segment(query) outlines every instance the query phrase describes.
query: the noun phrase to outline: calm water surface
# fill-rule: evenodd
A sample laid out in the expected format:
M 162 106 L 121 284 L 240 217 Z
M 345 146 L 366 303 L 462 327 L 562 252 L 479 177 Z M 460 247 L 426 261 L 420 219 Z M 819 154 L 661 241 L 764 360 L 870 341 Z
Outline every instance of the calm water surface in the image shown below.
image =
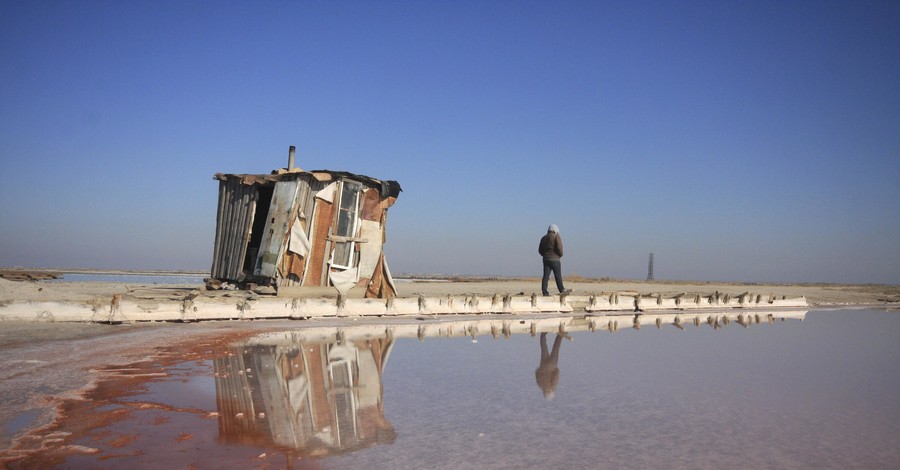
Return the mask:
M 150 468 L 164 464 L 180 467 L 327 468 L 899 468 L 900 459 L 900 313 L 879 311 L 812 311 L 800 319 L 765 321 L 744 327 L 733 321 L 716 329 L 705 323 L 632 328 L 628 316 L 616 331 L 570 331 L 566 333 L 492 335 L 483 330 L 469 336 L 405 338 L 385 334 L 341 339 L 341 345 L 300 330 L 268 336 L 230 347 L 226 353 L 183 361 L 167 369 L 169 376 L 150 380 L 133 394 L 104 404 L 103 410 L 132 409 L 130 413 L 81 437 L 76 444 L 103 450 L 101 454 L 68 457 L 63 467 Z

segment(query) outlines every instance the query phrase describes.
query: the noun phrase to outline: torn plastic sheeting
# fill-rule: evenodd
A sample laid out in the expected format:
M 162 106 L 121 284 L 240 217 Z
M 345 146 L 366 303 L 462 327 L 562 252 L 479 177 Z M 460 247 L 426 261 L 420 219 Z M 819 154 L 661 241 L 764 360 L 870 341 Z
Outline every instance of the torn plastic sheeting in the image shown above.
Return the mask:
M 333 182 L 318 192 L 316 193 L 316 197 L 320 199 L 324 200 L 330 203 L 333 203 L 337 185 L 337 182 Z
M 361 277 L 367 278 L 371 278 L 377 266 L 383 247 L 382 241 L 383 241 L 382 227 L 379 223 L 367 220 L 360 220 L 360 228 L 359 237 L 368 240 L 367 243 L 356 244 L 359 249 L 359 273 Z
M 291 227 L 289 243 L 289 250 L 301 256 L 306 257 L 311 249 L 311 243 L 303 228 L 300 215 L 295 220 Z
M 353 268 L 342 271 L 331 271 L 329 275 L 331 282 L 338 291 L 342 294 L 344 294 L 356 285 L 359 271 L 358 268 Z

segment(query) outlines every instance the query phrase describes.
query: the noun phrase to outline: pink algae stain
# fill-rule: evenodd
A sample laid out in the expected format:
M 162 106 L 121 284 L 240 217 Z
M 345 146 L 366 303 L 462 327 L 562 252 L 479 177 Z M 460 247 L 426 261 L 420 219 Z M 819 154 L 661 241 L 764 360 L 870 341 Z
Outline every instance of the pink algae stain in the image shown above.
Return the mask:
M 109 442 L 110 447 L 119 448 L 125 447 L 133 443 L 138 439 L 138 435 L 126 435 L 115 439 Z
M 228 334 L 209 339 L 205 342 L 186 343 L 157 349 L 152 359 L 131 364 L 111 366 L 101 374 L 94 388 L 80 398 L 59 400 L 58 404 L 59 416 L 55 422 L 41 429 L 39 435 L 35 435 L 29 449 L 8 449 L 14 457 L 0 459 L 0 469 L 9 464 L 20 468 L 75 467 L 97 467 L 99 462 L 116 459 L 116 465 L 128 465 L 129 461 L 141 462 L 147 456 L 167 448 L 165 442 L 178 444 L 189 441 L 196 442 L 196 432 L 186 432 L 184 427 L 197 426 L 197 422 L 209 422 L 211 410 L 184 408 L 146 401 L 130 402 L 128 398 L 147 393 L 149 383 L 174 380 L 169 372 L 172 367 L 190 361 L 203 366 L 203 361 L 226 354 L 228 345 L 257 331 Z M 212 437 L 205 439 L 206 447 L 189 460 L 215 460 L 216 430 L 212 425 Z M 59 437 L 49 440 L 39 438 L 48 433 Z M 177 426 L 183 429 L 168 429 Z
M 167 417 L 163 416 L 156 416 L 151 422 L 152 425 L 161 425 L 166 424 L 170 421 Z

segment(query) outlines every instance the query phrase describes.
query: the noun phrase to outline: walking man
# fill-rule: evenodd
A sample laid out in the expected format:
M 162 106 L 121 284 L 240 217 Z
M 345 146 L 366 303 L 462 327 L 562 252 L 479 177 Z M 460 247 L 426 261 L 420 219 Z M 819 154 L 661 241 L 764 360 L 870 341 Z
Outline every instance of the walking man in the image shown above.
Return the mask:
M 542 295 L 549 296 L 548 283 L 551 270 L 553 274 L 557 288 L 560 294 L 572 292 L 565 289 L 561 272 L 561 263 L 560 259 L 563 255 L 563 246 L 558 227 L 555 223 L 549 226 L 546 236 L 542 236 L 539 246 L 539 253 L 543 259 Z

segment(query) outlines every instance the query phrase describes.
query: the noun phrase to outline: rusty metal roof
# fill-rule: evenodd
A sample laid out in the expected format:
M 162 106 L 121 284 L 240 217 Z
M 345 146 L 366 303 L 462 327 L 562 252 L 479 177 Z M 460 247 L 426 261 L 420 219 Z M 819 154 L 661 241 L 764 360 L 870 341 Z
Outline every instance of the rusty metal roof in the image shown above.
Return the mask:
M 391 180 L 381 180 L 367 176 L 343 171 L 321 170 L 309 171 L 295 170 L 291 171 L 280 169 L 268 174 L 232 174 L 216 173 L 212 179 L 223 181 L 238 179 L 245 185 L 269 185 L 284 180 L 288 180 L 302 176 L 310 176 L 319 181 L 329 181 L 340 178 L 347 178 L 380 188 L 383 197 L 398 197 L 402 189 L 397 181 Z

